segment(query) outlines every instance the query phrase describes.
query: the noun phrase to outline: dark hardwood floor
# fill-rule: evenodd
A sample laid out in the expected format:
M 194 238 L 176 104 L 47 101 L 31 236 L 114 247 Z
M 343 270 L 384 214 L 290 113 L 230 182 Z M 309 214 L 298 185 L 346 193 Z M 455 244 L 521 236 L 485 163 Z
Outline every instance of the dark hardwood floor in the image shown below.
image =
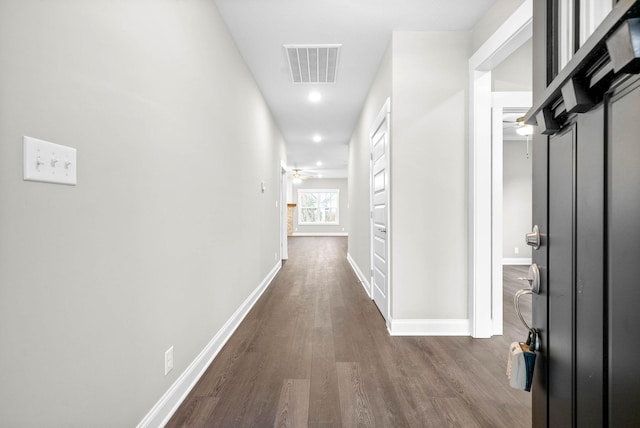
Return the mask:
M 508 346 L 511 341 L 525 339 L 526 331 L 513 312 L 513 293 L 524 284 L 515 278 L 526 274 L 526 268 L 512 267 L 505 268 L 505 335 L 489 339 L 472 339 L 468 337 L 390 337 L 380 314 L 346 261 L 346 238 L 289 238 L 290 258 L 170 421 L 168 427 L 444 427 L 529 427 L 531 423 L 530 394 L 510 388 L 505 373 Z M 530 308 L 530 296 L 525 296 L 520 303 Z

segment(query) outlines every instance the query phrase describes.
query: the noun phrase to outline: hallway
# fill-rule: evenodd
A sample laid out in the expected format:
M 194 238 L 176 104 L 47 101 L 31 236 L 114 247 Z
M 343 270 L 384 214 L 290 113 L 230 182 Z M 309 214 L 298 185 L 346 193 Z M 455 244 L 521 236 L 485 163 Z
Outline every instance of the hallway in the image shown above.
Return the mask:
M 288 261 L 175 414 L 167 427 L 307 426 L 311 427 L 364 426 L 391 427 L 438 427 L 449 426 L 472 427 L 528 427 L 531 419 L 530 394 L 509 388 L 505 374 L 506 352 L 511 338 L 510 325 L 515 325 L 510 303 L 515 285 L 509 286 L 505 274 L 505 336 L 476 340 L 467 337 L 389 337 L 382 318 L 353 273 L 346 259 L 347 238 L 290 238 Z

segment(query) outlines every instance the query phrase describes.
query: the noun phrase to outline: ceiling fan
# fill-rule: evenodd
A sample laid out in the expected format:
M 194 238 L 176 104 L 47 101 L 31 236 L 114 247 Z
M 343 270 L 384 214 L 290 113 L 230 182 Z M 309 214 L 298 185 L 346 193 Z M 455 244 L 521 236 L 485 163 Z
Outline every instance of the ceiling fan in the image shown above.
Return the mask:
M 530 140 L 531 135 L 535 132 L 532 126 L 525 123 L 525 116 L 521 116 L 513 120 L 503 120 L 503 126 L 505 130 L 509 126 L 505 124 L 512 124 L 515 129 L 515 132 L 519 135 L 526 138 L 526 159 L 529 159 L 530 152 L 529 148 Z
M 525 115 L 514 120 L 503 120 L 503 124 L 512 124 L 515 129 L 516 133 L 522 136 L 529 136 L 533 134 L 533 129 L 531 125 L 525 124 Z
M 300 169 L 293 169 L 290 174 L 290 179 L 291 177 L 293 184 L 298 184 L 302 182 L 302 180 L 306 180 L 312 176 L 307 175 L 304 175 Z

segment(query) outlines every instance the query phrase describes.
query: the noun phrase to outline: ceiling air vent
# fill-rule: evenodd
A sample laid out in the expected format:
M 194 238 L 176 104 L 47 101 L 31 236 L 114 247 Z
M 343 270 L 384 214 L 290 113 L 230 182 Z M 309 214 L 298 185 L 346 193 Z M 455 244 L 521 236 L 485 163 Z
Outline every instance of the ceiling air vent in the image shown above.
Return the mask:
M 337 70 L 338 57 L 341 44 L 333 44 L 331 45 L 284 45 L 286 50 L 293 83 L 335 83 Z

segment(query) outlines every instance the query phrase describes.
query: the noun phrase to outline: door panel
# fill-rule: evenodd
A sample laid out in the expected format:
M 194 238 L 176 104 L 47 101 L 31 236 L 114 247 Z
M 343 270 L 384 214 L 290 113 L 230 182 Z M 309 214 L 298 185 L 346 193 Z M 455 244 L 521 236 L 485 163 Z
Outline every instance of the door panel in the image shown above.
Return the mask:
M 549 421 L 551 426 L 568 427 L 572 425 L 573 406 L 574 358 L 573 346 L 574 340 L 574 260 L 574 217 L 575 125 L 566 132 L 549 139 L 549 188 L 554 190 L 549 193 L 548 248 L 549 259 L 548 270 L 548 326 L 549 332 L 546 351 L 548 360 L 549 390 Z
M 640 408 L 639 404 L 640 390 L 640 343 L 637 332 L 640 325 L 640 282 L 638 278 L 638 269 L 640 253 L 640 123 L 637 116 L 640 111 L 640 90 L 637 83 L 633 89 L 624 91 L 614 98 L 610 106 L 609 137 L 610 162 L 609 167 L 608 247 L 609 313 L 609 418 L 610 426 L 640 426 Z
M 549 145 L 547 137 L 539 134 L 534 134 L 533 138 L 532 163 L 532 174 L 533 180 L 532 197 L 533 201 L 532 212 L 532 221 L 540 227 L 542 246 L 532 252 L 533 261 L 539 265 L 541 285 L 540 294 L 532 295 L 532 325 L 540 331 L 541 345 L 540 356 L 536 359 L 532 391 L 532 427 L 537 428 L 548 428 L 547 385 L 547 370 L 546 345 L 548 334 L 548 300 L 547 296 L 548 272 L 547 265 L 548 247 L 547 238 L 548 224 L 547 220 L 548 206 L 548 155 Z
M 575 294 L 576 308 L 575 326 L 576 370 L 576 426 L 598 426 L 603 422 L 604 336 L 604 215 L 604 177 L 605 172 L 604 149 L 604 108 L 601 106 L 588 113 L 580 115 L 577 120 L 578 145 L 576 155 L 577 170 L 576 175 L 576 290 Z

